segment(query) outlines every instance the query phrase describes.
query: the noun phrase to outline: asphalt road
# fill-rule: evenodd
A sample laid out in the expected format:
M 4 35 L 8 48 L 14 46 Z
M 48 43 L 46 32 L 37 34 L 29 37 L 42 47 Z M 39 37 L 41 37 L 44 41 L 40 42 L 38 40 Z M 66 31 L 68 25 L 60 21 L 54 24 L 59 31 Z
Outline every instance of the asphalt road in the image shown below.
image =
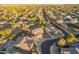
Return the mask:
M 40 43 L 39 50 L 40 53 L 45 54 L 50 54 L 51 52 L 50 51 L 50 47 L 55 43 L 56 39 L 52 39 L 50 40 L 46 40 Z M 52 23 L 56 26 L 54 27 L 56 27 L 62 31 L 63 31 L 66 36 L 69 35 L 69 32 L 65 31 L 65 29 L 64 29 L 58 25 L 59 26 L 55 25 L 55 22 Z M 79 38 L 79 34 L 75 34 L 76 38 Z

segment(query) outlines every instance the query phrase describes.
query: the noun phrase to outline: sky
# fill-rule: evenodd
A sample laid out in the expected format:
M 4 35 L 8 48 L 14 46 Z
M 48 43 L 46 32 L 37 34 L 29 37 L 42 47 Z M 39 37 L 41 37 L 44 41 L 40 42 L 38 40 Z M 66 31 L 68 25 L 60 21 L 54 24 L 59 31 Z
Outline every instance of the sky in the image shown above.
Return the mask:
M 79 0 L 0 0 L 0 4 L 79 4 Z

